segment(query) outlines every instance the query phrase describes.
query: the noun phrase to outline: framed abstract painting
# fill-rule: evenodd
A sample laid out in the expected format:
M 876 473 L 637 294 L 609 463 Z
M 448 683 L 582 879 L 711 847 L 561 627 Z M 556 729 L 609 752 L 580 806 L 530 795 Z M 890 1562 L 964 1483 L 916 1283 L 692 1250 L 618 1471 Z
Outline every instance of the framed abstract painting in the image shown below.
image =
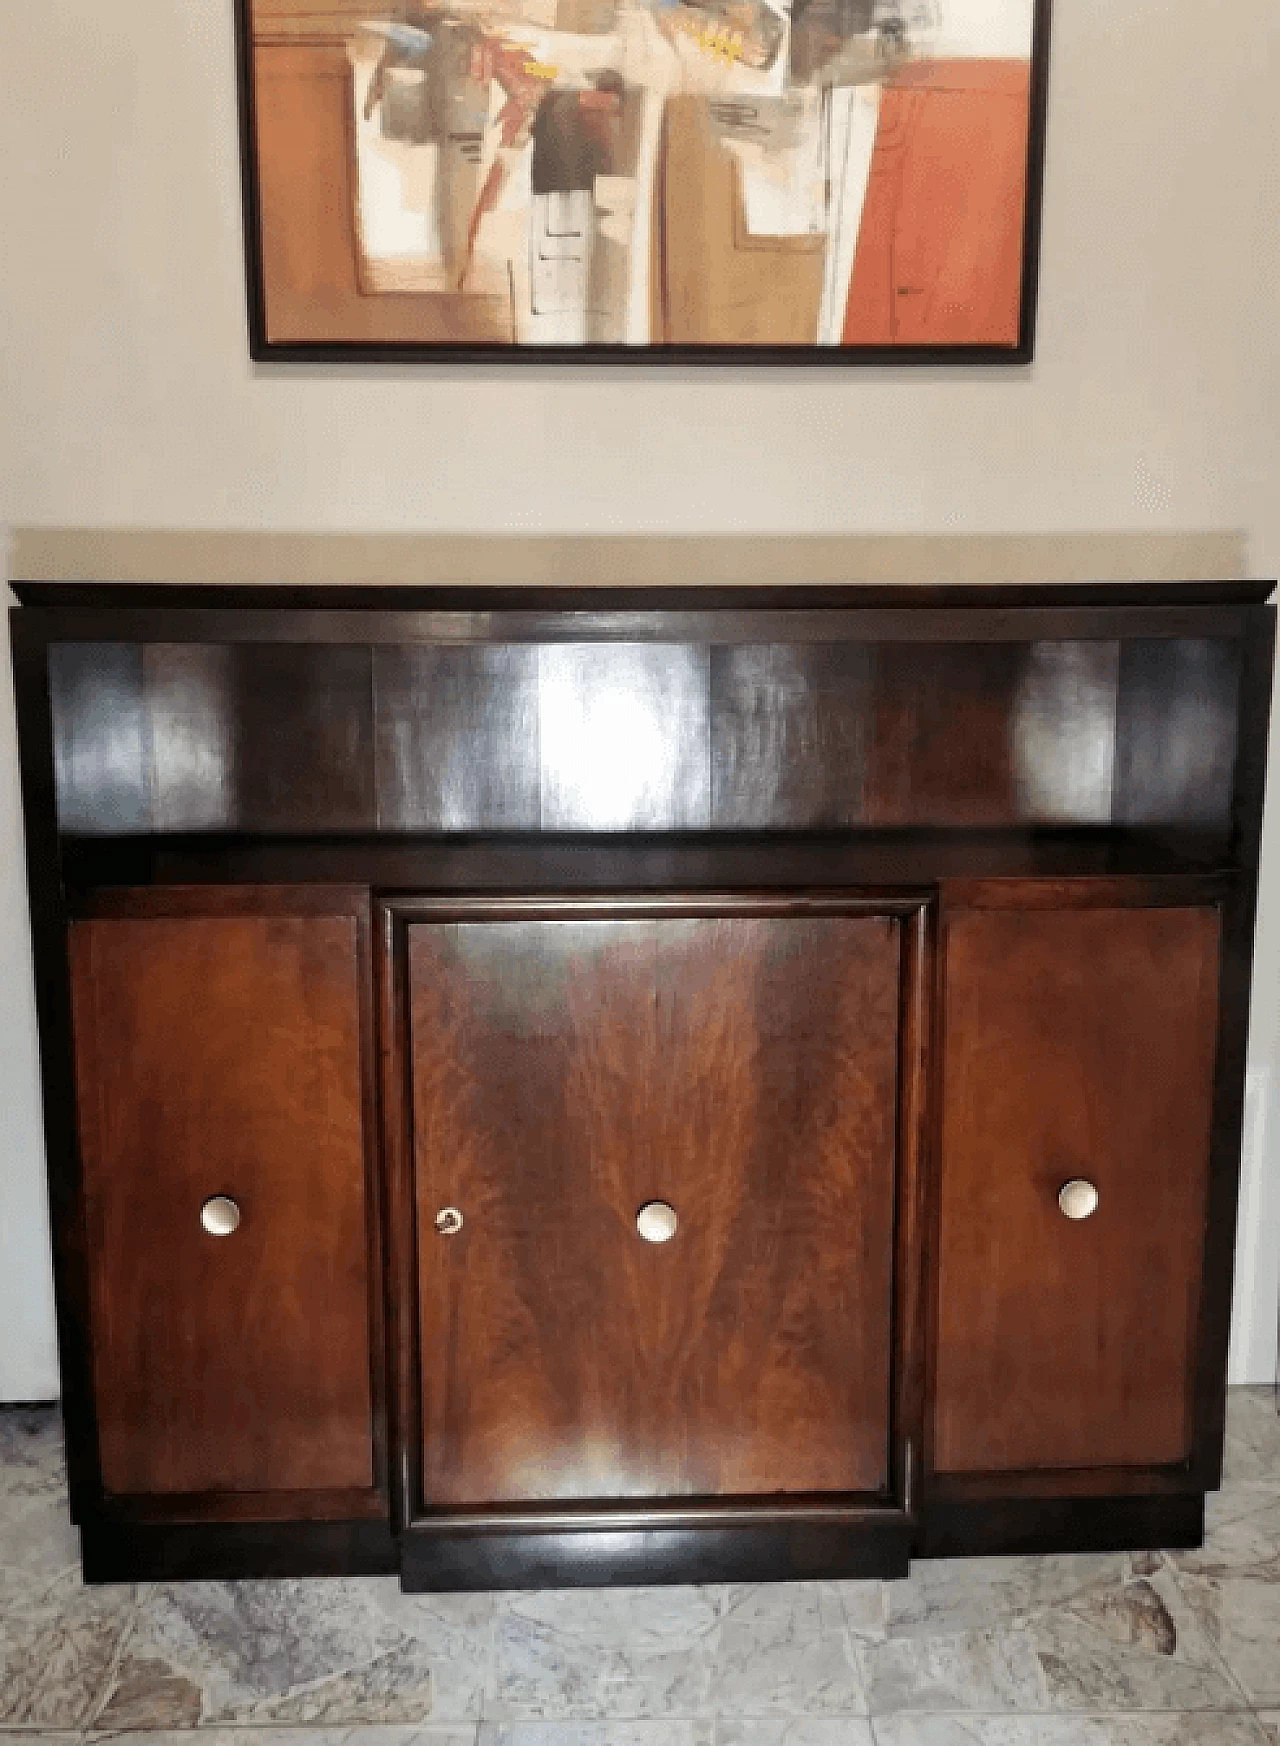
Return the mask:
M 803 363 L 1022 363 L 1031 358 L 1045 125 L 1050 0 L 237 0 L 252 354 L 261 359 L 384 358 Z

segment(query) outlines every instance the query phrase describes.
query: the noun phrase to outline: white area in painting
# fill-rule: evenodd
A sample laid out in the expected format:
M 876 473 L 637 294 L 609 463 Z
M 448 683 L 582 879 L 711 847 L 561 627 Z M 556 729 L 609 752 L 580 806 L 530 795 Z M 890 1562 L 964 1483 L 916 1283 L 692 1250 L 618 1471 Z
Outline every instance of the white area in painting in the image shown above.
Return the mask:
M 832 191 L 829 222 L 830 230 L 824 265 L 824 281 L 819 314 L 818 343 L 837 346 L 841 341 L 856 248 L 877 131 L 881 88 L 877 85 L 840 88 L 832 92 L 828 124 L 830 143 L 829 183 Z
M 373 150 L 362 155 L 360 170 L 360 214 L 364 245 L 367 253 L 377 258 L 435 260 L 440 256 L 434 214 L 406 210 L 402 174 L 380 151 Z M 437 149 L 432 145 L 415 148 L 434 159 Z
M 435 185 L 437 148 L 433 145 L 405 145 L 383 139 L 377 113 L 365 120 L 365 103 L 376 65 L 373 61 L 361 60 L 354 63 L 354 79 L 357 146 L 359 224 L 364 252 L 373 259 L 438 261 L 440 252 L 433 198 L 422 198 Z M 412 181 L 412 193 L 405 183 Z
M 798 157 L 795 181 L 782 181 L 756 164 L 744 162 L 742 180 L 746 226 L 749 235 L 762 237 L 802 236 L 822 233 L 824 208 L 822 188 L 809 173 L 813 166 Z
M 762 154 L 757 148 L 732 141 L 728 144 L 741 165 L 746 229 L 756 236 L 803 236 L 823 233 L 826 228 L 826 157 L 821 102 L 815 90 L 801 93 L 803 108 L 794 149 Z
M 531 308 L 528 327 L 530 343 L 580 345 L 587 341 L 587 308 L 594 198 L 589 190 L 531 196 L 529 214 Z
M 1029 58 L 1032 44 L 1033 0 L 913 0 L 906 9 L 909 28 L 919 51 L 933 57 Z

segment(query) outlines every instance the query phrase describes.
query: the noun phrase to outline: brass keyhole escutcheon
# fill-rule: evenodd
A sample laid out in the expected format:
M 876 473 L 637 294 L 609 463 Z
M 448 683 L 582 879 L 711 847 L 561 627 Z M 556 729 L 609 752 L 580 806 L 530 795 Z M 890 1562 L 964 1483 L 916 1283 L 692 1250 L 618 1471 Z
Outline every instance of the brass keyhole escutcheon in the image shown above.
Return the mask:
M 640 1208 L 636 1220 L 637 1228 L 641 1238 L 647 1242 L 657 1244 L 665 1243 L 675 1236 L 678 1224 L 677 1214 L 669 1204 L 663 1201 L 651 1201 Z
M 241 1223 L 241 1211 L 236 1202 L 228 1196 L 214 1196 L 204 1202 L 200 1215 L 201 1224 L 206 1233 L 216 1237 L 226 1237 L 234 1233 Z
M 442 1236 L 451 1236 L 460 1232 L 464 1224 L 464 1217 L 459 1209 L 452 1207 L 444 1207 L 436 1214 L 434 1222 L 436 1231 Z

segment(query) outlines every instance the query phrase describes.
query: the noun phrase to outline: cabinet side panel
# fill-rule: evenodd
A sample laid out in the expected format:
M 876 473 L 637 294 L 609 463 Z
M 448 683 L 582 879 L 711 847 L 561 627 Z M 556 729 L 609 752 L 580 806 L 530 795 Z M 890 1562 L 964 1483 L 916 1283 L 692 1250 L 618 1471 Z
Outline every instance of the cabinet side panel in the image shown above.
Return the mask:
M 72 928 L 80 1115 L 90 1260 L 102 1473 L 108 1494 L 146 1494 L 362 1488 L 373 1484 L 356 922 L 348 917 L 203 916 L 82 921 Z M 201 1206 L 214 1195 L 233 1198 L 242 1220 L 229 1236 L 210 1236 L 202 1226 Z
M 946 930 L 946 1036 L 934 1466 L 952 1472 L 1174 1464 L 1191 1457 L 1194 1354 L 1207 1209 L 1217 1014 L 1220 913 L 1208 908 L 986 911 L 952 914 Z M 1059 1208 L 1059 1189 L 1076 1177 L 1095 1184 L 1100 1199 L 1094 1215 L 1075 1223 Z

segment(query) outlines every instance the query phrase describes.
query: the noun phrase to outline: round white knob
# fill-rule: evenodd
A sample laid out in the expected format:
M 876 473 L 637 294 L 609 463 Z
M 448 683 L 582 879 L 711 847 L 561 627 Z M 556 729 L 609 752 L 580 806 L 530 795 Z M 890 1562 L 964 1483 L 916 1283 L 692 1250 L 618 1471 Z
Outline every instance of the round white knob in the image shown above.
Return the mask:
M 438 1233 L 445 1236 L 455 1235 L 463 1229 L 464 1220 L 463 1213 L 454 1207 L 445 1207 L 438 1212 L 435 1218 L 435 1227 Z
M 241 1223 L 241 1212 L 235 1201 L 225 1196 L 216 1196 L 206 1200 L 201 1209 L 200 1219 L 204 1230 L 214 1237 L 225 1237 L 231 1235 Z
M 1093 1216 L 1099 1205 L 1099 1192 L 1094 1184 L 1084 1179 L 1074 1179 L 1064 1184 L 1059 1192 L 1058 1201 L 1062 1213 L 1072 1221 L 1083 1221 Z
M 676 1233 L 678 1221 L 675 1211 L 668 1203 L 661 1201 L 652 1201 L 641 1207 L 637 1215 L 636 1223 L 639 1234 L 647 1242 L 658 1244 L 668 1242 Z

